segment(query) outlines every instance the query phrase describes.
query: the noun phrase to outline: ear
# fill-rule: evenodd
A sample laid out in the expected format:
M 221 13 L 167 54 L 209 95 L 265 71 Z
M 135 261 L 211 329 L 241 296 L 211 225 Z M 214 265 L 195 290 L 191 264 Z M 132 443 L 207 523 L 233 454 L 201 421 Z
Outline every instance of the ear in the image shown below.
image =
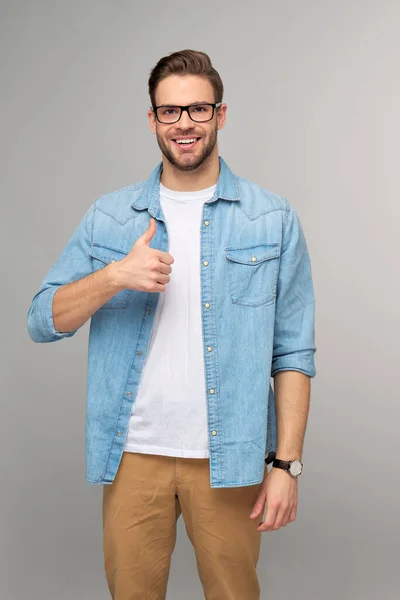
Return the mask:
M 150 129 L 153 134 L 156 134 L 156 119 L 154 111 L 150 109 L 147 114 L 148 116 Z
M 217 110 L 217 118 L 218 130 L 222 129 L 224 127 L 226 120 L 227 104 L 223 103 Z

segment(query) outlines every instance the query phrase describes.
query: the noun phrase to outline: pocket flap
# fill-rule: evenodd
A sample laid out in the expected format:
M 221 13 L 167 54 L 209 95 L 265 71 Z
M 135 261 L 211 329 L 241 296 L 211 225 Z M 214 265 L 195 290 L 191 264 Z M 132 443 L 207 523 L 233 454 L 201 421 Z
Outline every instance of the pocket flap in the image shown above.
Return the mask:
M 98 244 L 100 243 L 93 242 L 89 250 L 89 254 L 93 257 L 99 260 L 105 264 L 108 264 L 114 260 L 115 261 L 121 260 L 123 258 L 128 254 L 128 252 L 118 249 Z
M 256 265 L 266 260 L 276 258 L 280 256 L 280 244 L 278 243 L 269 243 L 247 246 L 225 248 L 227 258 L 232 261 L 248 265 Z

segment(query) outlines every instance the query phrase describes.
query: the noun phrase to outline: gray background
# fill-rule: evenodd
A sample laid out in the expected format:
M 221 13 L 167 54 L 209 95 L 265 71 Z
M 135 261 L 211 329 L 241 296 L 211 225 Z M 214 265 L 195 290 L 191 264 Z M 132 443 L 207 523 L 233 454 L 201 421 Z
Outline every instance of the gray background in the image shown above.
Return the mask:
M 15 600 L 105 600 L 109 598 L 102 565 L 101 486 L 91 486 L 84 481 L 84 432 L 88 322 L 73 339 L 42 345 L 31 343 L 26 330 L 26 314 L 32 298 L 48 269 L 55 262 L 88 206 L 98 196 L 147 177 L 161 156 L 147 123 L 147 80 L 150 69 L 163 54 L 188 47 L 207 51 L 224 80 L 228 108 L 226 128 L 219 134 L 220 152 L 235 172 L 287 197 L 297 210 L 305 231 L 312 262 L 317 304 L 317 376 L 312 383 L 312 402 L 304 452 L 305 469 L 299 481 L 298 520 L 279 531 L 263 533 L 259 570 L 263 599 L 387 600 L 399 597 L 399 382 L 399 177 L 400 69 L 399 2 L 366 0 L 248 1 L 235 7 L 227 0 L 215 2 L 53 1 L 2 1 L 0 5 L 1 121 L 1 448 L 0 598 Z M 203 597 L 193 551 L 180 518 L 170 577 L 168 600 L 198 600 Z

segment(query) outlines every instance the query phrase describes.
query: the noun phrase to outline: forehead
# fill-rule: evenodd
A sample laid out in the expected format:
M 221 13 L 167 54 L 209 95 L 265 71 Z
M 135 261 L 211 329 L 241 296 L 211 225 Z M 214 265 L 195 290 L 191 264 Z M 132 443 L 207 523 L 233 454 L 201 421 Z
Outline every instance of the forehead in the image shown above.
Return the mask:
M 162 80 L 158 85 L 156 91 L 156 105 L 167 104 L 187 105 L 196 102 L 214 102 L 214 93 L 212 85 L 207 78 L 193 75 L 171 75 Z

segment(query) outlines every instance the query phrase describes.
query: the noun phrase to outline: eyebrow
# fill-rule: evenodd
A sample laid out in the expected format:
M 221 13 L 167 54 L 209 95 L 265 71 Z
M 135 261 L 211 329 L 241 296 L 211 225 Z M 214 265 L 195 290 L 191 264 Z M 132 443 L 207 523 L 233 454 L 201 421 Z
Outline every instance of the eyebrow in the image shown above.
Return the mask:
M 201 100 L 203 101 L 195 101 L 186 106 L 188 106 L 200 104 L 212 104 L 212 102 L 205 100 Z M 181 105 L 175 104 L 162 104 L 157 106 L 162 107 L 168 107 L 179 106 Z

